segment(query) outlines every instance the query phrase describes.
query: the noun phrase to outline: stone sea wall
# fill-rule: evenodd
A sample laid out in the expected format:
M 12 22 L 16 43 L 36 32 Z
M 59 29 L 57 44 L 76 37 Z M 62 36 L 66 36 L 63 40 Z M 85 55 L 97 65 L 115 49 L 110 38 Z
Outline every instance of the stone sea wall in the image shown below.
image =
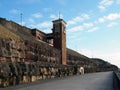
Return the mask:
M 41 43 L 29 41 L 16 41 L 12 39 L 8 38 L 9 39 L 0 39 L 0 87 L 6 87 L 16 85 L 18 84 L 32 82 L 38 80 L 43 80 L 52 78 L 68 76 L 80 74 L 79 70 L 80 66 L 78 65 L 62 65 L 60 59 L 61 61 L 61 52 L 57 49 L 45 43 Z
M 62 65 L 61 62 L 61 52 L 57 49 L 51 46 L 46 43 L 35 42 L 26 40 L 22 41 L 16 41 L 10 38 L 6 39 L 0 39 L 0 87 L 6 87 L 15 85 L 23 83 L 27 83 L 32 82 L 39 80 L 43 80 L 53 78 L 63 77 L 66 76 L 78 75 L 80 74 L 80 70 L 79 72 L 81 66 L 85 68 L 84 69 L 85 73 L 96 72 L 113 70 L 115 68 L 110 66 L 108 67 L 99 67 L 95 64 L 93 64 L 90 60 L 89 62 L 89 58 L 80 56 L 74 53 L 71 53 L 74 51 L 69 51 L 69 53 L 67 53 L 67 60 L 68 64 L 66 65 Z
M 56 74 L 54 73 L 58 72 L 58 68 L 56 67 L 62 67 L 59 65 L 60 61 L 60 51 L 46 44 L 43 45 L 43 43 L 36 43 L 28 41 L 21 42 L 15 41 L 11 39 L 0 39 L 0 87 L 5 87 L 11 85 L 13 85 L 21 83 L 34 81 L 39 79 L 43 79 L 56 77 Z M 61 75 L 62 77 L 62 74 L 58 74 Z

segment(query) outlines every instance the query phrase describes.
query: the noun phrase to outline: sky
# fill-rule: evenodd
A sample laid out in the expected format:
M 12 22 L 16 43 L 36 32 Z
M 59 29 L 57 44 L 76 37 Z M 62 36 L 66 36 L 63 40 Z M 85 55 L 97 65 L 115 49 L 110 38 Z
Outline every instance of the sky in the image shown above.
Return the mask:
M 42 31 L 46 33 L 50 33 L 52 28 L 52 21 L 58 19 L 59 17 L 63 19 L 67 22 L 66 31 L 67 37 L 66 35 L 67 41 L 67 47 L 77 51 L 82 54 L 87 56 L 91 58 L 100 58 L 105 60 L 120 67 L 120 16 L 120 0 L 1 0 L 0 3 L 0 17 L 5 18 L 8 20 L 11 20 L 18 23 L 30 28 L 37 28 Z M 22 18 L 22 23 L 21 20 L 21 16 Z

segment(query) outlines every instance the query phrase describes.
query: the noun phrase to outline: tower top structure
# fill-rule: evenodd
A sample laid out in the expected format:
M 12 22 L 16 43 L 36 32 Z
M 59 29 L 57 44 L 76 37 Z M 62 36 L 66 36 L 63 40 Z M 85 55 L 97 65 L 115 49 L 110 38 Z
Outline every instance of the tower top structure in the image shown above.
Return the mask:
M 66 22 L 62 19 L 59 18 L 59 19 L 53 21 L 53 34 L 54 42 L 53 40 L 54 44 L 54 47 L 60 50 L 61 50 L 61 64 L 66 65 L 66 55 L 67 57 L 66 52 L 67 54 L 66 49 Z

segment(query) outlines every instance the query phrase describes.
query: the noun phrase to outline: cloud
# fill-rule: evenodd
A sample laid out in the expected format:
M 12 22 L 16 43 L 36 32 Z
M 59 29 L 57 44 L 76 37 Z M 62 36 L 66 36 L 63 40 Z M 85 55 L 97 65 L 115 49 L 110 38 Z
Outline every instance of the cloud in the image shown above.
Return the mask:
M 112 27 L 118 25 L 118 23 L 116 22 L 112 22 L 108 24 L 107 27 Z
M 46 30 L 42 30 L 43 32 L 48 33 L 52 33 L 52 30 L 48 29 L 44 29 Z
M 103 17 L 104 18 L 99 18 L 98 21 L 100 23 L 104 23 L 105 22 L 105 18 Z
M 36 25 L 36 27 L 41 28 L 50 28 L 52 26 L 52 22 L 48 21 L 46 21 L 41 23 L 40 23 Z
M 83 29 L 83 27 L 81 26 L 76 26 L 67 30 L 70 32 L 82 31 Z
M 52 28 L 52 22 L 48 21 L 44 21 L 44 22 L 36 24 L 37 23 L 32 23 L 27 26 L 31 28 L 36 28 L 44 30 L 48 30 L 48 28 Z M 31 19 L 31 21 L 32 21 L 32 20 Z
M 73 19 L 68 21 L 67 23 L 68 27 L 70 25 L 78 24 L 76 23 L 81 22 L 84 20 L 80 17 L 78 16 L 74 18 Z
M 22 21 L 22 23 L 20 22 L 17 23 L 21 25 L 24 26 L 26 25 L 26 22 Z
M 116 53 L 111 53 L 107 55 L 107 59 L 109 56 L 109 60 L 111 63 L 116 65 L 119 66 L 120 69 L 120 61 L 119 63 L 120 57 L 120 52 L 114 52 Z M 105 57 L 105 56 L 104 55 L 104 57 Z
M 90 16 L 87 14 L 83 14 L 81 15 L 83 19 L 90 19 Z
M 20 10 L 17 9 L 13 9 L 9 11 L 9 13 L 14 14 L 18 14 L 19 13 L 20 15 Z
M 69 25 L 73 25 L 81 22 L 90 18 L 88 14 L 82 14 L 81 16 L 77 16 L 71 20 L 67 21 L 67 22 L 68 27 Z
M 111 53 L 104 53 L 94 54 L 96 58 L 97 57 L 102 58 L 102 59 L 107 61 L 111 63 L 111 64 L 118 65 L 116 66 L 120 67 L 120 61 L 119 63 L 120 57 L 120 52 L 113 52 Z
M 53 10 L 52 8 L 44 8 L 43 11 L 45 12 L 49 12 Z
M 26 24 L 26 22 L 23 21 L 22 24 L 24 27 Z
M 42 14 L 40 13 L 36 13 L 32 15 L 33 17 L 37 18 L 41 18 L 42 16 Z
M 106 21 L 112 20 L 111 21 L 113 20 L 120 19 L 120 13 L 112 13 L 108 15 L 98 19 L 99 24 L 100 23 L 104 23 Z
M 57 3 L 63 5 L 67 4 L 66 3 L 66 0 L 56 0 Z
M 94 23 L 83 23 L 83 27 L 85 28 L 89 28 L 95 25 L 92 24 Z
M 73 21 L 78 22 L 82 21 L 83 19 L 80 17 L 75 17 L 73 20 Z
M 92 54 L 93 51 L 88 49 L 84 49 L 86 48 L 80 49 L 78 47 L 76 51 L 88 57 L 92 58 L 93 56 L 93 52 Z
M 109 16 L 103 17 L 107 20 L 115 20 L 119 18 L 120 18 L 120 13 L 114 13 L 112 14 L 107 15 Z
M 114 0 L 101 0 L 101 1 L 98 6 L 98 8 L 102 11 L 106 10 L 106 8 L 107 8 L 113 4 L 114 2 Z
M 75 50 L 82 54 L 88 56 L 86 57 L 95 58 L 99 58 L 109 62 L 110 63 L 116 65 L 120 68 L 120 61 L 119 63 L 120 57 L 120 52 L 110 52 L 112 53 L 108 52 L 110 53 L 105 53 L 99 52 L 95 50 L 94 52 L 94 50 L 86 49 L 81 49 L 77 48 L 79 49 Z
M 69 38 L 68 39 L 72 40 L 77 38 L 79 37 L 75 35 L 71 35 L 67 37 Z
M 35 23 L 34 19 L 30 18 L 29 17 L 28 22 L 33 23 Z
M 69 30 L 68 28 L 68 32 L 72 32 L 81 31 L 85 29 L 85 28 L 89 28 L 94 26 L 93 23 L 83 23 L 83 25 L 79 26 L 75 26 L 70 28 Z M 78 21 L 79 23 L 79 21 L 76 17 L 76 21 L 75 19 L 76 22 L 73 22 L 71 20 L 71 24 L 75 24 L 77 22 L 77 19 Z M 97 27 L 94 27 L 92 31 L 91 29 L 91 33 L 94 29 L 94 31 L 98 29 Z M 69 24 L 70 24 L 70 23 L 69 22 Z
M 73 20 L 71 20 L 67 22 L 67 26 L 72 25 L 77 23 Z
M 62 14 L 58 15 L 52 14 L 51 13 L 50 18 L 53 19 L 63 18 L 63 15 Z
M 87 31 L 88 32 L 93 32 L 99 29 L 98 27 L 93 27 L 93 28 Z
M 120 4 L 120 0 L 101 0 L 101 2 L 99 2 L 98 8 L 102 11 L 104 11 L 109 7 L 115 3 L 116 4 Z
M 51 13 L 50 18 L 55 19 L 57 19 L 59 17 L 53 14 L 52 15 Z

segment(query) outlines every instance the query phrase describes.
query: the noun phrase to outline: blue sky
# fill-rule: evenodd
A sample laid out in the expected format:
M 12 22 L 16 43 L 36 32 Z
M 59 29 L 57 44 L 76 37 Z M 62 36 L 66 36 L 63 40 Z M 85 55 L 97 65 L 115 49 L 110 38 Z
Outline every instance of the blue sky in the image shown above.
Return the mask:
M 97 57 L 105 60 L 120 67 L 120 16 L 120 0 L 8 0 L 1 0 L 0 3 L 0 12 L 1 10 L 0 17 L 1 17 L 14 21 L 18 23 L 21 23 L 20 13 L 22 13 L 22 25 L 26 26 L 30 28 L 37 28 L 47 33 L 51 32 L 52 26 L 52 21 L 56 19 L 58 19 L 58 15 L 60 11 L 60 17 L 64 19 L 67 23 L 67 47 L 68 47 L 81 53 L 89 57 Z

